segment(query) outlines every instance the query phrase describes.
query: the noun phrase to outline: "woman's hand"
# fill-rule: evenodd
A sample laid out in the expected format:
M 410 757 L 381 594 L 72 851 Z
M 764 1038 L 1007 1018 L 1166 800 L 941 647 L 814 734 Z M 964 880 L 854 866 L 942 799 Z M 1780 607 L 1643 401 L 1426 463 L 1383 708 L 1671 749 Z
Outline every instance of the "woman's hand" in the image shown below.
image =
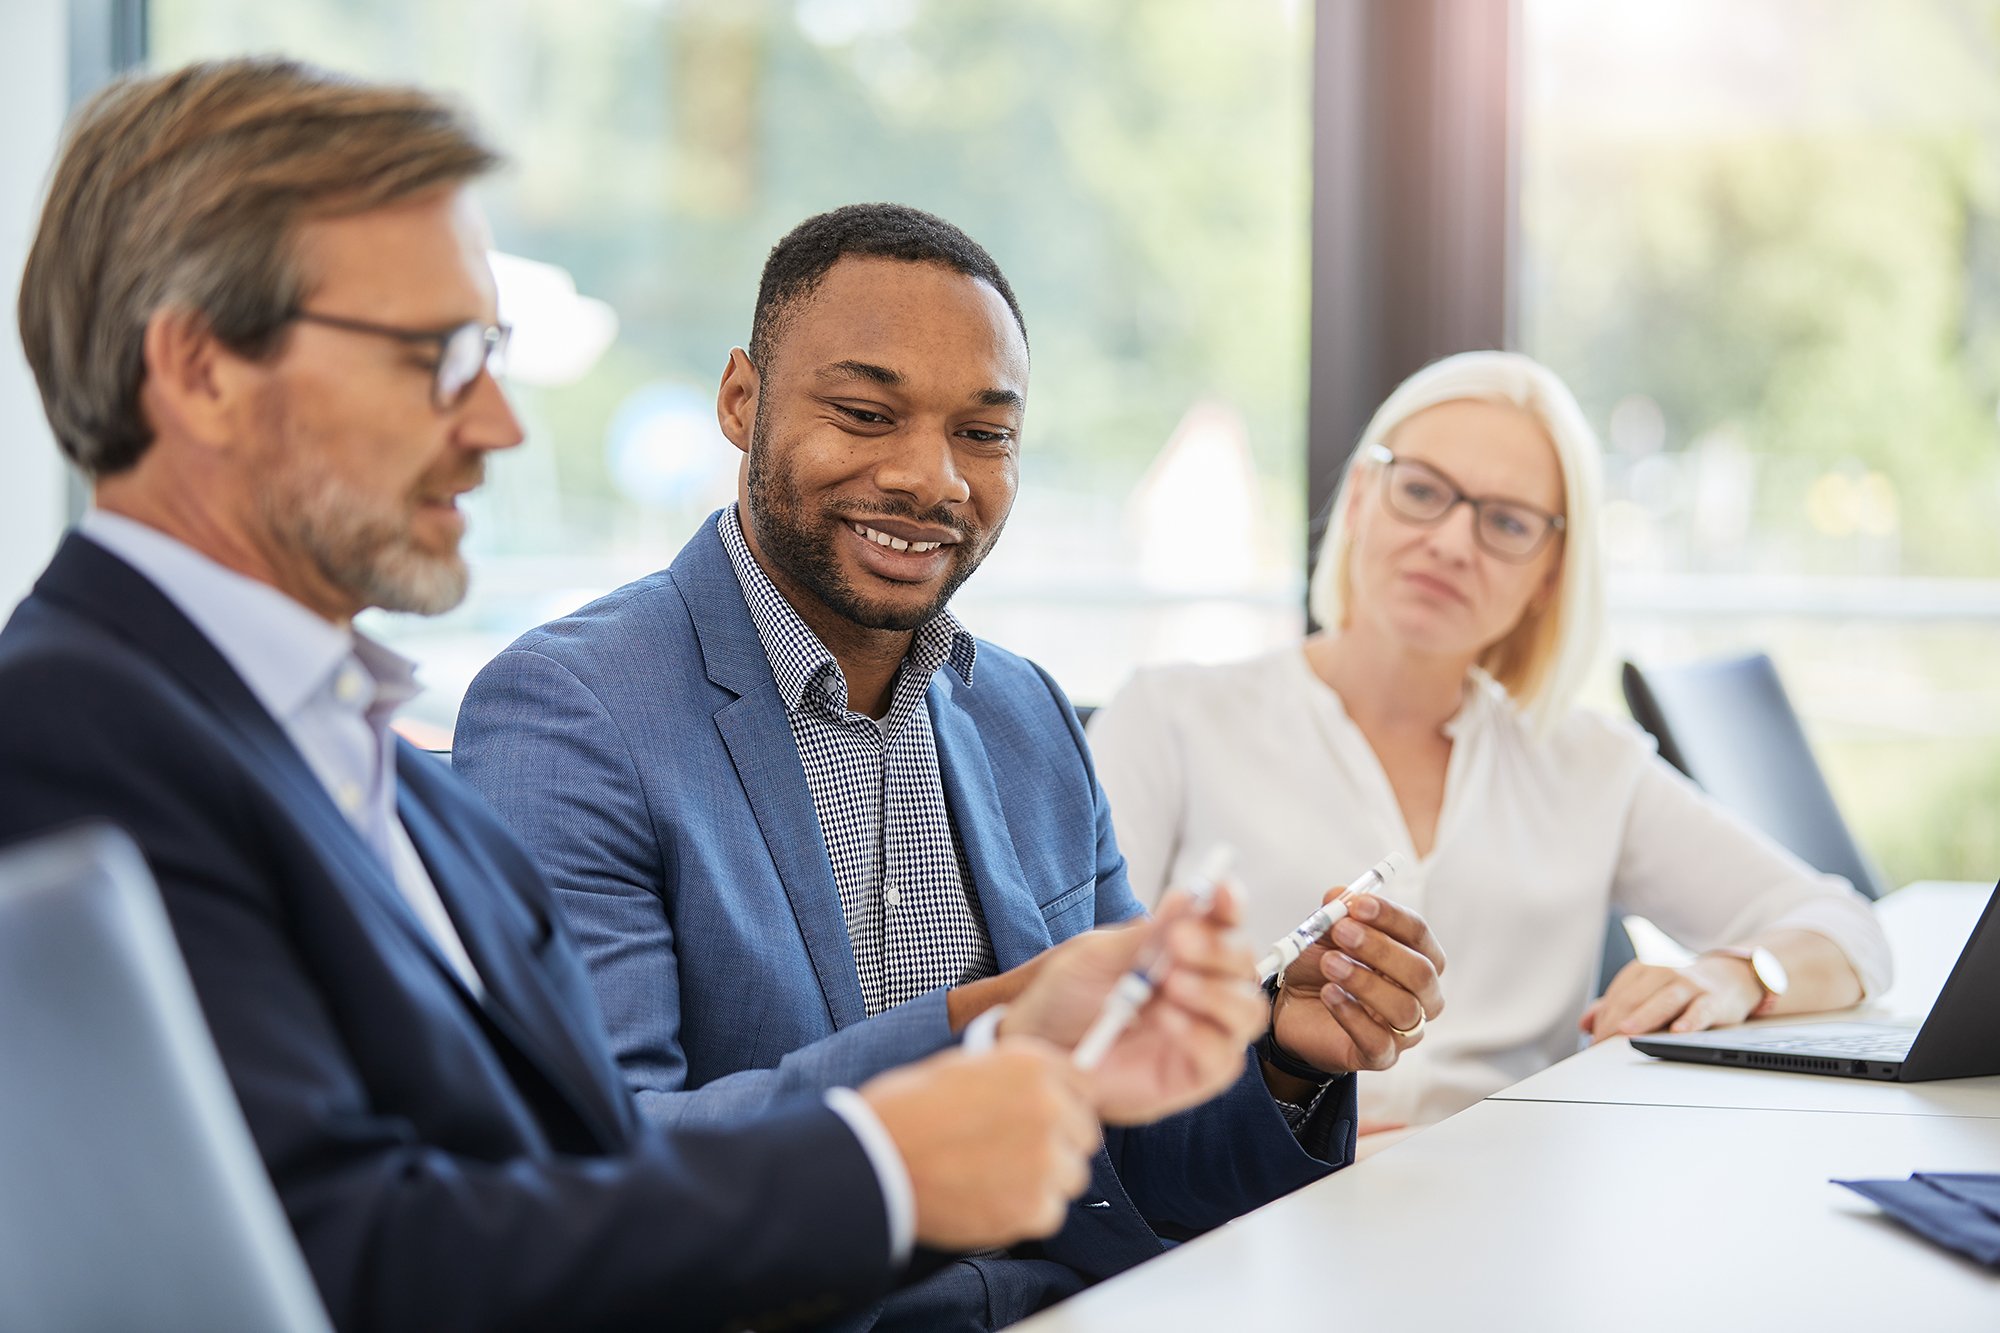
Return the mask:
M 1594 1042 L 1615 1036 L 1627 1036 L 1662 1030 L 1688 1032 L 1737 1023 L 1747 1019 L 1763 1000 L 1764 992 L 1747 960 L 1706 954 L 1685 967 L 1675 968 L 1634 962 L 1621 969 L 1603 995 L 1589 1005 L 1578 1025 Z

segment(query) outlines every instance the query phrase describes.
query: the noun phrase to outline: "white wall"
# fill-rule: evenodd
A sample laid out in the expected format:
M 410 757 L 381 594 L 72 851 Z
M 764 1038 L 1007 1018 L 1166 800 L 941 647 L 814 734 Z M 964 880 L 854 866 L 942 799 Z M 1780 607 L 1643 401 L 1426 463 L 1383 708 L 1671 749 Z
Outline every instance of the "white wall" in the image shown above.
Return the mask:
M 49 434 L 36 389 L 20 348 L 15 310 L 19 279 L 68 102 L 67 0 L 0 0 L 0 126 L 0 273 L 0 403 L 0 621 L 26 592 L 50 553 L 66 519 L 65 468 Z

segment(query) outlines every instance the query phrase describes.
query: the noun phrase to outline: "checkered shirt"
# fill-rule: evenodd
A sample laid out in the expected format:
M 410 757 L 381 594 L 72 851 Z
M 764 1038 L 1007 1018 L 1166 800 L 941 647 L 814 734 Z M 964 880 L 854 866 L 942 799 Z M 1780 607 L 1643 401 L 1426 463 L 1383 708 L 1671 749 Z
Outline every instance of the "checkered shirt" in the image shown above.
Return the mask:
M 736 505 L 722 512 L 718 525 L 786 708 L 836 885 L 867 1011 L 871 1015 L 937 988 L 990 976 L 996 969 L 992 948 L 942 789 L 935 739 L 925 698 L 933 674 L 947 663 L 970 685 L 977 642 L 947 610 L 919 628 L 897 675 L 889 714 L 880 722 L 848 709 L 846 680 L 836 660 L 758 565 L 744 539 Z

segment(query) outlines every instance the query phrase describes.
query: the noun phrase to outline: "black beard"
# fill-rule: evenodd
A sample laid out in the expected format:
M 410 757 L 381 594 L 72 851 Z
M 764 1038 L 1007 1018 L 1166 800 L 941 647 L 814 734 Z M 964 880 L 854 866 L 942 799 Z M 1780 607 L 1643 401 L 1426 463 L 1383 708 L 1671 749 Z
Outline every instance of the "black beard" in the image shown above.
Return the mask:
M 910 609 L 871 600 L 854 587 L 840 567 L 833 549 L 833 533 L 810 526 L 799 502 L 791 470 L 772 463 L 761 397 L 747 466 L 750 517 L 761 554 L 836 616 L 870 630 L 914 631 L 935 617 L 980 563 L 998 535 L 969 527 L 962 518 L 941 507 L 928 511 L 887 496 L 867 509 L 867 516 L 888 517 L 947 528 L 963 539 L 952 548 L 952 563 L 934 598 L 920 608 Z

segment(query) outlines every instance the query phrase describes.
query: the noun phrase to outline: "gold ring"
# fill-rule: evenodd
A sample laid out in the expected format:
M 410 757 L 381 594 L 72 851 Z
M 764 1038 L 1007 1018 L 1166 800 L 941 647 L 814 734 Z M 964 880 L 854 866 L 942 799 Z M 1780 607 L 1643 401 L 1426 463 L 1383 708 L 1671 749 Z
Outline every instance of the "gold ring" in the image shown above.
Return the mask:
M 1425 1016 L 1420 1012 L 1417 1023 L 1407 1030 L 1397 1029 L 1391 1026 L 1389 1030 L 1398 1037 L 1407 1040 L 1415 1037 L 1423 1031 L 1426 1021 Z

